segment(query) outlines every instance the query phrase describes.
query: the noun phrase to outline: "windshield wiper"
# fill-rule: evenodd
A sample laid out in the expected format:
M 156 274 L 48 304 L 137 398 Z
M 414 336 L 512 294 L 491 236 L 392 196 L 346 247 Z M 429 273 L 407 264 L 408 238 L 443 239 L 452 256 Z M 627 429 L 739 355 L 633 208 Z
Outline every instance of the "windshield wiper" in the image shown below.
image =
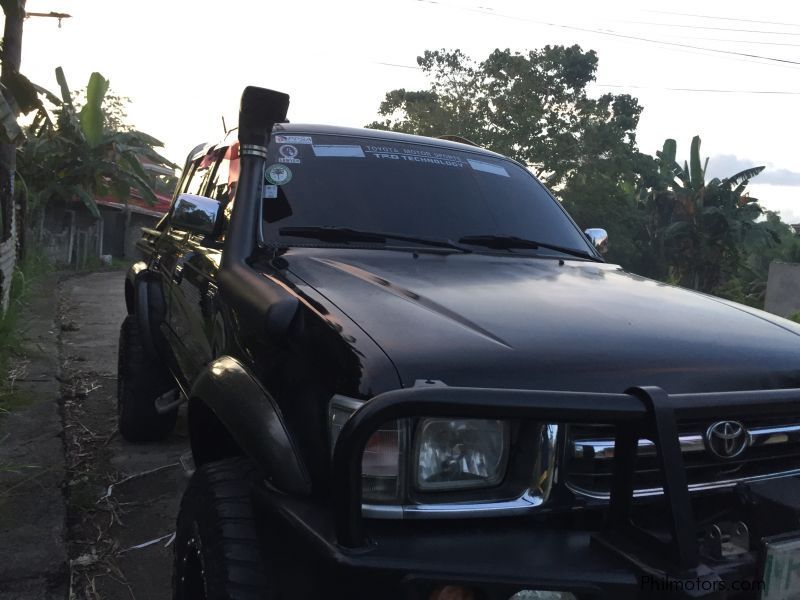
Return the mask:
M 498 235 L 472 235 L 463 237 L 458 240 L 459 243 L 476 245 L 496 249 L 536 249 L 543 248 L 594 261 L 602 262 L 600 259 L 588 252 L 581 250 L 522 238 L 514 236 Z
M 446 238 L 429 238 L 421 236 L 414 236 L 384 232 L 374 232 L 334 226 L 298 226 L 296 227 L 283 227 L 277 232 L 281 235 L 312 238 L 332 242 L 351 242 L 384 243 L 389 239 L 420 244 L 428 246 L 453 249 L 467 254 L 472 251 Z

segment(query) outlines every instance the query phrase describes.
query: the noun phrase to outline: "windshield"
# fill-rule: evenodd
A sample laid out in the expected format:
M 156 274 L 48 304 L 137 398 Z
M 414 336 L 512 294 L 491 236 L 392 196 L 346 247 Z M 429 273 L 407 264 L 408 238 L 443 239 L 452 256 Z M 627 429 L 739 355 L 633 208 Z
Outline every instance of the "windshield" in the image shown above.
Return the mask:
M 342 227 L 365 231 L 398 233 L 413 236 L 457 240 L 468 236 L 485 235 L 514 236 L 591 253 L 588 242 L 557 203 L 531 174 L 513 162 L 476 153 L 429 145 L 346 136 L 276 134 L 270 147 L 265 172 L 263 237 L 266 243 L 317 244 L 331 242 L 285 235 L 289 227 Z

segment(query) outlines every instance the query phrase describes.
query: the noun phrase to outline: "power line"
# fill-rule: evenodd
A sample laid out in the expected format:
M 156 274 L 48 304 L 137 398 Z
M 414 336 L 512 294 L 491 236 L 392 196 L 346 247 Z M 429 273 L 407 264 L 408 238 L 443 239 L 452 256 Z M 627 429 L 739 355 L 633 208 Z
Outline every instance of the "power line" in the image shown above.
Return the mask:
M 785 26 L 800 27 L 800 24 L 758 20 L 742 18 L 727 17 L 697 14 L 677 12 L 653 10 L 645 10 L 645 12 L 677 16 L 683 16 L 708 19 L 761 24 Z
M 622 21 L 620 22 L 631 24 L 665 27 L 673 27 L 683 29 L 691 29 L 715 31 L 724 31 L 744 33 L 753 33 L 765 35 L 800 36 L 800 32 L 783 32 L 759 30 L 707 26 L 672 23 L 651 22 L 641 21 Z
M 767 56 L 744 52 L 711 48 L 682 43 L 659 40 L 633 35 L 625 34 L 611 30 L 601 30 L 555 23 L 500 13 L 495 11 L 467 7 L 463 7 L 432 0 L 416 0 L 422 3 L 453 7 L 463 10 L 519 21 L 524 21 L 556 28 L 578 31 L 648 43 L 688 49 L 718 54 L 763 60 L 773 63 L 795 66 L 800 66 L 800 61 Z
M 400 68 L 408 69 L 421 70 L 420 66 L 415 66 L 405 65 L 394 63 L 385 62 L 377 61 L 371 61 L 375 64 L 393 67 Z
M 614 84 L 598 84 L 596 83 L 592 85 L 599 87 L 613 88 L 642 89 L 664 91 L 708 93 L 743 94 L 772 95 L 800 95 L 800 91 L 768 90 L 746 90 L 726 89 L 704 88 L 665 87 L 656 87 L 632 85 Z
M 800 91 L 780 90 L 752 90 L 730 89 L 706 88 L 670 87 L 657 87 L 636 85 L 618 84 L 609 84 L 591 83 L 591 85 L 604 88 L 649 90 L 696 93 L 719 93 L 732 94 L 755 95 L 784 95 L 791 96 L 800 95 Z M 370 61 L 374 64 L 391 67 L 415 70 L 423 70 L 422 67 L 409 65 L 376 61 Z
M 734 38 L 713 38 L 692 36 L 680 35 L 666 33 L 662 35 L 672 38 L 676 38 L 709 42 L 724 42 L 740 44 L 759 45 L 793 47 L 800 47 L 800 43 L 780 42 L 773 42 L 758 40 L 749 40 Z

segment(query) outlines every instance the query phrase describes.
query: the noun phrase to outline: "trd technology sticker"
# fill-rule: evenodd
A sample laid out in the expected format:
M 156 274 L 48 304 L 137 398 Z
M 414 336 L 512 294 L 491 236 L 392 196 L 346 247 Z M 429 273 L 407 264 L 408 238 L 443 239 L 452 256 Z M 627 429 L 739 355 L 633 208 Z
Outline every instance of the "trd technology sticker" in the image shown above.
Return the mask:
M 268 184 L 263 186 L 263 193 L 262 195 L 264 199 L 273 199 L 278 197 L 278 189 L 277 185 Z
M 286 135 L 275 135 L 275 142 L 279 144 L 312 144 L 312 136 Z
M 275 185 L 286 185 L 292 178 L 292 173 L 289 167 L 283 164 L 279 164 L 275 163 L 265 168 L 265 179 L 267 183 Z

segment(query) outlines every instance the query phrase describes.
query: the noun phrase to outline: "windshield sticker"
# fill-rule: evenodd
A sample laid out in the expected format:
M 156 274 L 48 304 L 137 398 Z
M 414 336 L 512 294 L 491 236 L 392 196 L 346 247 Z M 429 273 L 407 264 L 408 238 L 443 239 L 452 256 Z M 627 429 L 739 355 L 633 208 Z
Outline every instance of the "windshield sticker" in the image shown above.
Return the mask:
M 298 149 L 293 145 L 286 144 L 279 147 L 279 152 L 281 156 L 277 159 L 281 163 L 300 163 L 301 161 L 297 157 L 298 153 Z
M 283 164 L 273 164 L 265 168 L 265 179 L 267 183 L 275 185 L 284 185 L 290 182 L 292 178 L 292 173 L 289 167 Z
M 309 145 L 313 144 L 311 136 L 287 135 L 276 135 L 274 139 L 276 143 L 281 144 L 305 144 Z
M 391 146 L 373 146 L 371 145 L 366 147 L 366 153 L 375 158 L 381 159 L 398 160 L 439 165 L 458 168 L 462 168 L 466 165 L 459 156 L 445 153 L 409 148 L 399 148 Z
M 316 157 L 347 157 L 364 158 L 365 156 L 362 147 L 358 145 L 312 145 L 312 149 Z
M 278 187 L 279 186 L 275 185 L 268 184 L 263 186 L 263 192 L 262 196 L 266 199 L 273 199 L 278 197 Z
M 475 170 L 507 177 L 511 177 L 503 166 L 481 161 L 470 159 L 468 159 L 470 166 Z

